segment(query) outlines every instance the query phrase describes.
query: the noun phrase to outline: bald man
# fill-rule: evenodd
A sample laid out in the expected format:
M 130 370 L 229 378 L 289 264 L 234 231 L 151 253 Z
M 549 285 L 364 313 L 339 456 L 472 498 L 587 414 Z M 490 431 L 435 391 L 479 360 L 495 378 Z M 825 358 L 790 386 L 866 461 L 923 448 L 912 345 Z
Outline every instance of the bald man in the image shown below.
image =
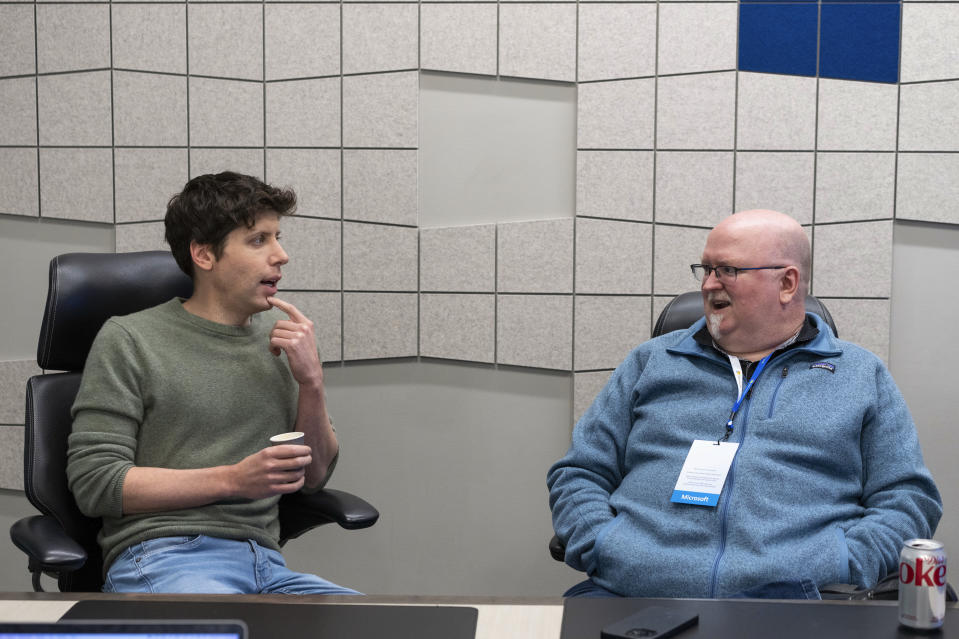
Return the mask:
M 772 211 L 747 211 L 727 217 L 709 233 L 699 264 L 691 265 L 702 291 L 705 316 L 690 328 L 655 338 L 635 348 L 618 368 L 575 427 L 570 451 L 547 472 L 554 529 L 566 546 L 566 562 L 589 577 L 569 590 L 566 596 L 731 597 L 819 598 L 818 586 L 843 582 L 866 588 L 897 569 L 899 551 L 905 539 L 932 536 L 941 515 L 941 497 L 923 460 L 914 424 L 899 391 L 883 363 L 871 352 L 836 338 L 821 317 L 804 312 L 810 274 L 810 246 L 803 230 L 793 218 Z

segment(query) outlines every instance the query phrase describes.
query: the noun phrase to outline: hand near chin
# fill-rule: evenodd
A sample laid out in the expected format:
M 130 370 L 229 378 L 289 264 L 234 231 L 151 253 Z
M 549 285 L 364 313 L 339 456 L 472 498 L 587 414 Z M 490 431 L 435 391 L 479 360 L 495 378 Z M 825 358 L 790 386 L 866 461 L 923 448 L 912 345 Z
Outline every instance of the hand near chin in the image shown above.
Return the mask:
M 292 304 L 275 297 L 270 297 L 266 300 L 273 306 L 284 312 L 290 319 L 277 321 L 270 334 L 270 351 L 277 357 L 282 352 L 286 353 L 292 374 L 299 384 L 322 384 L 322 367 L 316 347 L 313 322 L 304 315 Z

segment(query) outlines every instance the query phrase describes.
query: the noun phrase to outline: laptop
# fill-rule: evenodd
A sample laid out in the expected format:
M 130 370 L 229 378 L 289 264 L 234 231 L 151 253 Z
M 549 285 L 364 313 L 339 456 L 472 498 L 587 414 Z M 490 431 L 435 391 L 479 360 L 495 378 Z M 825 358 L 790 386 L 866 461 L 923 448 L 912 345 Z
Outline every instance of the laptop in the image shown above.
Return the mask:
M 118 620 L 77 620 L 51 623 L 0 622 L 0 639 L 248 639 L 247 624 L 238 620 L 140 621 Z

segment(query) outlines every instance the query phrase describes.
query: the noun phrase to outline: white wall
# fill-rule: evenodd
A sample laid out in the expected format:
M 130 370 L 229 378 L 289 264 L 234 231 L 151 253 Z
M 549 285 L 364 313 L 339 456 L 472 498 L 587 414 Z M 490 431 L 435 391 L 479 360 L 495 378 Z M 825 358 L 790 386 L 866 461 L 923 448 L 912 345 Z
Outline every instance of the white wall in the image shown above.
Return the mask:
M 957 410 L 957 384 L 956 365 L 959 360 L 956 320 L 959 315 L 959 303 L 952 282 L 959 271 L 959 228 L 950 225 L 899 221 L 895 226 L 893 265 L 893 282 L 890 369 L 909 406 L 918 429 L 926 462 L 934 475 L 944 501 L 944 514 L 935 537 L 945 543 L 947 552 L 959 553 L 959 471 L 955 460 L 959 449 L 959 432 L 956 428 Z

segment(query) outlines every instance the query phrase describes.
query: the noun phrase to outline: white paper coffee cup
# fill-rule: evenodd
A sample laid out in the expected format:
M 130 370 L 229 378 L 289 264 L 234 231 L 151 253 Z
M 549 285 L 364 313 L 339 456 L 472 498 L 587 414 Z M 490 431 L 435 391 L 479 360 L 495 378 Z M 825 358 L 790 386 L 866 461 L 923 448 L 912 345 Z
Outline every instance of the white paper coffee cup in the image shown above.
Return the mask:
M 287 445 L 291 444 L 296 445 L 304 445 L 305 436 L 303 432 L 294 431 L 292 432 L 287 432 L 275 435 L 269 438 L 272 445 Z

